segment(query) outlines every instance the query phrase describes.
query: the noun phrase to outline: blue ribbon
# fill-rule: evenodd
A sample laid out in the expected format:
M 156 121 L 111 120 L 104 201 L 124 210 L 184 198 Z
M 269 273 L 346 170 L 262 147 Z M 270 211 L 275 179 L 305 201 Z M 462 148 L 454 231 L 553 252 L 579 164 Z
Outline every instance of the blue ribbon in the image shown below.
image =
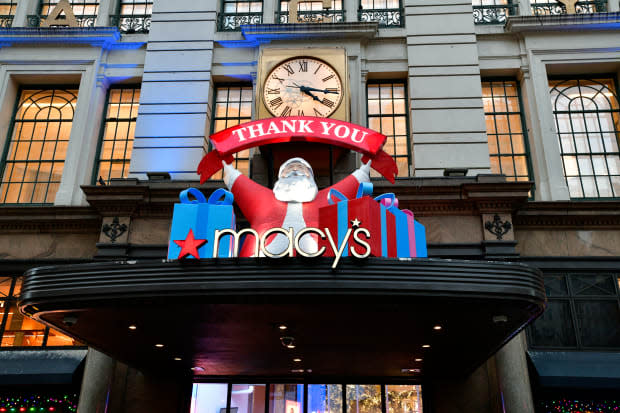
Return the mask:
M 381 200 L 385 199 L 385 200 L 389 201 L 389 204 L 385 205 L 386 209 L 390 210 L 393 208 L 397 208 L 396 203 L 396 197 L 394 193 L 386 193 L 373 198 L 377 201 L 381 203 Z
M 234 200 L 234 195 L 230 192 L 222 188 L 219 188 L 212 193 L 208 200 L 208 204 L 223 205 L 231 205 Z
M 230 192 L 222 188 L 215 190 L 207 200 L 204 195 L 201 191 L 195 188 L 189 188 L 181 192 L 179 196 L 181 203 L 186 204 L 193 204 L 206 203 L 214 205 L 231 205 L 234 200 L 234 195 Z M 195 199 L 190 201 L 189 195 L 192 195 Z
M 189 204 L 206 203 L 207 201 L 205 197 L 202 192 L 197 189 L 193 188 L 189 188 L 181 192 L 179 196 L 181 203 L 185 204 Z M 196 200 L 190 200 L 189 197 L 190 193 Z
M 337 202 L 349 200 L 346 196 L 339 191 L 335 189 L 330 189 L 327 195 L 328 203 L 331 205 Z M 372 195 L 373 187 L 372 183 L 368 182 L 364 182 L 360 184 L 355 198 L 360 198 L 364 196 L 368 196 Z M 338 201 L 333 201 L 335 197 Z

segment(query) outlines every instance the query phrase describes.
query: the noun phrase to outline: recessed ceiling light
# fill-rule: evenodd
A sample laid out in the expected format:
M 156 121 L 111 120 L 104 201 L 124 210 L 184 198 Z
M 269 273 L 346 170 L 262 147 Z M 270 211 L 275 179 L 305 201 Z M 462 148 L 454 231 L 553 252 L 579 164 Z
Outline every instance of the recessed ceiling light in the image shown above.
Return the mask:
M 422 345 L 422 348 L 430 348 L 431 347 L 430 344 L 426 344 Z
M 295 345 L 291 343 L 291 344 L 286 345 L 287 348 L 292 349 L 296 348 L 296 347 Z
M 189 368 L 193 371 L 204 371 L 204 368 L 203 368 L 199 366 L 194 366 L 196 367 Z
M 174 357 L 174 360 L 176 361 L 180 361 L 183 359 L 180 357 Z
M 292 369 L 291 372 L 294 373 L 303 373 L 304 371 L 304 369 Z
M 136 330 L 137 328 L 137 326 L 135 325 L 130 325 L 127 327 L 131 330 Z
M 422 371 L 419 369 L 409 368 L 408 368 L 401 369 L 401 372 L 404 373 L 419 373 Z
M 421 358 L 417 358 L 416 357 L 415 362 L 420 362 L 424 360 Z
M 294 358 L 293 361 L 296 362 L 300 362 L 303 360 L 300 358 Z
M 164 346 L 164 344 L 155 344 L 155 347 L 159 348 L 163 348 Z
M 436 325 L 432 328 L 437 331 L 442 330 L 442 326 L 440 325 Z
M 289 327 L 288 326 L 284 324 L 280 324 L 279 326 L 278 324 L 278 328 L 281 330 L 285 330 Z

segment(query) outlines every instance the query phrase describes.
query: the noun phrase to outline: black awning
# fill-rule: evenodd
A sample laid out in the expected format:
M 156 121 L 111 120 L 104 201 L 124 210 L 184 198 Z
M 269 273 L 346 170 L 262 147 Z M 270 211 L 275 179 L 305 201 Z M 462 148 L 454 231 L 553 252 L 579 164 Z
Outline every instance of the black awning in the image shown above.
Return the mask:
M 620 352 L 590 352 L 568 351 L 528 351 L 528 355 L 534 366 L 541 386 L 546 387 L 581 388 L 603 389 L 608 388 L 620 388 Z
M 69 350 L 8 350 L 0 351 L 0 385 L 72 384 L 76 371 L 86 356 L 87 349 L 71 349 Z

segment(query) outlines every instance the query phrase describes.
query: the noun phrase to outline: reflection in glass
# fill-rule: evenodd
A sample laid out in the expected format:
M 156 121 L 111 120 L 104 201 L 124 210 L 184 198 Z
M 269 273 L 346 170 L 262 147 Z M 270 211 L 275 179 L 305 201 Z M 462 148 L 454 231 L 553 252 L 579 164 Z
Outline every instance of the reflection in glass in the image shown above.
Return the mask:
M 9 296 L 11 286 L 13 278 L 11 277 L 0 277 L 0 299 L 5 298 Z
M 270 384 L 269 407 L 269 413 L 303 413 L 303 384 Z
M 46 343 L 46 346 L 80 346 L 84 344 L 60 332 L 53 329 L 49 329 L 48 335 Z
M 315 385 L 308 385 L 308 413 L 342 413 L 342 385 L 338 384 L 317 384 Z
M 422 413 L 422 407 L 421 386 L 417 385 L 386 385 L 387 413 Z
M 266 386 L 263 384 L 258 385 L 240 384 L 232 384 L 231 403 L 231 413 L 264 413 L 265 407 L 265 390 Z
M 382 413 L 382 409 L 381 390 L 380 385 L 346 385 L 346 394 L 347 406 L 346 413 Z
M 190 413 L 225 413 L 227 405 L 227 395 L 228 385 L 224 383 L 194 383 L 193 388 Z
M 16 304 L 11 304 L 8 309 L 7 318 L 1 341 L 0 346 L 5 347 L 36 346 L 42 346 L 45 334 L 45 326 L 38 322 L 22 315 L 18 310 Z

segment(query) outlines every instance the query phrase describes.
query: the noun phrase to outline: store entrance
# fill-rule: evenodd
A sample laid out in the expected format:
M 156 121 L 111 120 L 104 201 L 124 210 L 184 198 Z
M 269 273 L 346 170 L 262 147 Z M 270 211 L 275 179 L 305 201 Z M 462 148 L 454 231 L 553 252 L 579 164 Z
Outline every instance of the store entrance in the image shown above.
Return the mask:
M 193 387 L 190 413 L 422 413 L 422 397 L 420 385 L 404 384 L 245 384 L 220 383 L 195 383 Z

